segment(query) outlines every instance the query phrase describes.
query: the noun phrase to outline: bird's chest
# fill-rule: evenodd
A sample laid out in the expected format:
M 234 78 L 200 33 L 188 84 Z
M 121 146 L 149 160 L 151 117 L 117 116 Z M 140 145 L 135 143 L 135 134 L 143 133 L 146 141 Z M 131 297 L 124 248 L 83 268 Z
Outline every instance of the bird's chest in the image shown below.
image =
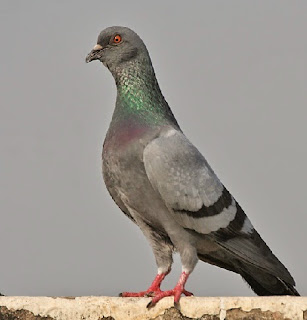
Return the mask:
M 127 212 L 128 211 L 135 221 L 148 221 L 158 227 L 161 226 L 155 213 L 160 211 L 163 205 L 159 196 L 152 186 L 145 170 L 143 159 L 143 153 L 145 148 L 152 139 L 156 138 L 157 132 L 148 132 L 144 133 L 139 132 L 127 133 L 130 139 L 122 139 L 120 143 L 119 138 L 122 133 L 117 133 L 113 136 L 108 133 L 105 141 L 102 155 L 103 165 L 103 175 L 106 186 L 110 194 L 116 203 L 123 209 L 123 204 Z M 155 205 L 150 205 L 153 201 Z
M 119 197 L 126 197 L 130 199 L 138 199 L 148 186 L 149 182 L 145 170 L 143 160 L 143 152 L 149 140 L 149 134 L 142 128 L 138 128 L 128 129 L 123 126 L 114 132 L 109 130 L 104 143 L 102 157 L 103 176 L 107 188 L 114 200 Z
M 110 175 L 111 175 L 121 181 L 124 174 L 127 173 L 131 174 L 131 173 L 139 170 L 143 162 L 143 151 L 146 145 L 145 138 L 145 133 L 143 128 L 131 128 L 123 125 L 123 126 L 116 129 L 110 128 L 104 142 L 102 155 L 103 165 L 103 172 Z
M 122 190 L 125 191 L 131 189 L 145 172 L 142 156 L 142 149 L 138 142 L 135 142 L 134 144 L 128 147 L 112 148 L 108 144 L 108 148 L 103 147 L 102 159 L 102 163 L 103 175 L 105 182 L 106 186 L 109 190 L 112 189 Z
M 137 224 L 144 223 L 153 226 L 163 232 L 163 212 L 168 211 L 164 203 L 157 191 L 155 190 L 150 182 L 145 169 L 143 158 L 144 150 L 149 143 L 159 135 L 159 131 L 152 130 L 144 133 L 139 132 L 127 133 L 129 138 L 119 140 L 121 133 L 117 131 L 115 135 L 111 135 L 108 133 L 104 144 L 102 156 L 103 177 L 107 188 L 114 201 L 124 212 L 128 212 Z M 156 215 L 158 211 L 161 215 Z

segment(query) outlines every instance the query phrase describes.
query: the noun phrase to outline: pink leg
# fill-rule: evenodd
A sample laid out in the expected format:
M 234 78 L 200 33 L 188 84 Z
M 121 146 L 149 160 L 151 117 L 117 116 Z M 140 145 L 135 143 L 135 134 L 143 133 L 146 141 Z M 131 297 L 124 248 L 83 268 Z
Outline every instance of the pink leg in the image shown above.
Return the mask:
M 165 277 L 170 271 L 167 271 L 169 272 L 158 274 L 157 274 L 151 285 L 146 291 L 136 292 L 124 292 L 119 295 L 122 297 L 138 297 L 151 296 L 155 296 L 161 293 L 162 292 L 160 288 L 160 286 Z
M 162 291 L 154 296 L 152 300 L 147 306 L 147 308 L 151 308 L 151 307 L 155 306 L 155 304 L 163 298 L 169 296 L 174 296 L 174 302 L 175 306 L 177 306 L 179 302 L 181 294 L 186 294 L 184 295 L 189 296 L 193 295 L 192 293 L 185 290 L 184 287 L 187 280 L 189 276 L 189 273 L 183 272 L 182 273 L 174 289 L 166 291 Z

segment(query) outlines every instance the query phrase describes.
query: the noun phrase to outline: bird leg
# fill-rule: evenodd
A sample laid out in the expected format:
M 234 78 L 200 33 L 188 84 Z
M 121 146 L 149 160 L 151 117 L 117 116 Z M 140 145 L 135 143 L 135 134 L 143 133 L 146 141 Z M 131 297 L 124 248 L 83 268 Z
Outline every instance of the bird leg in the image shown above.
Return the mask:
M 124 292 L 119 295 L 122 297 L 153 297 L 162 293 L 160 286 L 165 277 L 170 271 L 169 269 L 169 271 L 162 273 L 158 273 L 150 286 L 146 291 L 136 292 Z
M 184 289 L 185 284 L 190 274 L 183 271 L 180 276 L 179 280 L 174 288 L 174 289 L 166 291 L 161 291 L 153 297 L 152 301 L 147 305 L 147 309 L 152 307 L 156 305 L 155 304 L 163 298 L 169 296 L 174 296 L 174 303 L 177 308 L 178 306 L 181 294 L 185 294 L 186 296 L 190 296 L 194 295 L 190 292 L 189 292 Z

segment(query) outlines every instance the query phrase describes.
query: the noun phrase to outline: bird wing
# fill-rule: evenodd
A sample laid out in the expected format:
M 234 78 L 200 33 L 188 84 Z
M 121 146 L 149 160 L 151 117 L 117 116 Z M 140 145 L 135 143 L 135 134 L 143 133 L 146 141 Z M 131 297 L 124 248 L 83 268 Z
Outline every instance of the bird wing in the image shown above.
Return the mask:
M 161 133 L 160 136 L 149 143 L 144 150 L 143 157 L 144 164 L 147 175 L 152 185 L 159 193 L 170 210 L 176 218 L 177 222 L 185 228 L 191 229 L 202 234 L 209 234 L 222 228 L 227 228 L 232 221 L 235 220 L 237 212 L 235 200 L 224 187 L 205 159 L 193 144 L 190 143 L 183 133 L 175 129 L 171 128 Z
M 197 149 L 184 135 L 180 130 L 170 128 L 161 132 L 159 136 L 148 144 L 144 150 L 143 159 L 146 173 L 153 187 L 160 195 L 169 209 L 170 213 L 182 227 L 198 233 L 202 236 L 210 238 L 237 258 L 281 277 L 290 283 L 294 283 L 293 279 L 285 267 L 281 264 L 258 234 L 240 206 L 220 181 L 205 159 Z

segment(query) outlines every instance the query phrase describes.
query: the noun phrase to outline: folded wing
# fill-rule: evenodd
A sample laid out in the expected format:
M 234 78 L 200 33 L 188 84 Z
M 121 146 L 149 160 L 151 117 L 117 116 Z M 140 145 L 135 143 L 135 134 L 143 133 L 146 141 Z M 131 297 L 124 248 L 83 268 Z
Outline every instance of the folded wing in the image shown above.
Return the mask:
M 144 151 L 143 158 L 146 172 L 152 185 L 159 193 L 169 209 L 170 213 L 182 227 L 193 231 L 216 242 L 236 260 L 241 260 L 250 265 L 266 271 L 284 280 L 294 286 L 294 281 L 289 272 L 271 251 L 256 231 L 240 206 L 220 181 L 205 159 L 197 149 L 181 132 L 170 127 L 158 137 L 148 144 Z

